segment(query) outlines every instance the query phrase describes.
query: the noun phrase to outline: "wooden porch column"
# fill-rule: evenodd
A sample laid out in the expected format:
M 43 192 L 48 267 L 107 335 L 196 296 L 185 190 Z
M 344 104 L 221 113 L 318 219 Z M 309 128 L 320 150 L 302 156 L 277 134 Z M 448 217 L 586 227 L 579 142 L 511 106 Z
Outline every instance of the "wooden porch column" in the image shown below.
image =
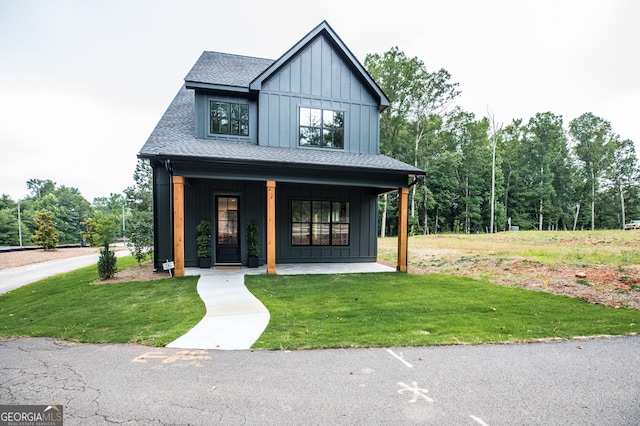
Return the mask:
M 267 274 L 276 274 L 276 218 L 275 220 L 276 208 L 275 204 L 276 198 L 276 181 L 267 181 Z
M 403 272 L 407 272 L 408 262 L 407 256 L 408 250 L 408 188 L 399 188 L 398 191 L 399 198 L 398 203 L 398 256 L 397 271 Z
M 184 276 L 185 272 L 184 255 L 184 176 L 172 176 L 173 190 L 173 240 L 174 262 L 174 276 L 179 277 Z

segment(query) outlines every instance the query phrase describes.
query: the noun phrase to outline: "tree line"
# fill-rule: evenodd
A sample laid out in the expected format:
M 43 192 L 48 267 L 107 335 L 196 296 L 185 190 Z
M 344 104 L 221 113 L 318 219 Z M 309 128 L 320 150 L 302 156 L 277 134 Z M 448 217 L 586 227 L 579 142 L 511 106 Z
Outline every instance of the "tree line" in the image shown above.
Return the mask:
M 587 112 L 565 123 L 562 116 L 549 112 L 540 112 L 528 120 L 516 119 L 506 125 L 501 124 L 488 108 L 487 116 L 479 118 L 454 104 L 460 90 L 446 70 L 429 71 L 419 57 L 409 58 L 396 47 L 382 54 L 368 54 L 364 66 L 389 98 L 391 105 L 382 112 L 380 120 L 380 149 L 382 153 L 418 167 L 427 173 L 411 187 L 409 205 L 410 230 L 412 234 L 497 232 L 511 229 L 534 230 L 599 229 L 620 229 L 630 219 L 640 219 L 640 168 L 633 141 L 620 138 L 607 120 Z M 381 236 L 397 234 L 397 193 L 391 193 L 379 198 L 379 227 Z
M 51 180 L 31 179 L 26 182 L 29 193 L 24 199 L 15 201 L 5 194 L 0 197 L 0 246 L 40 246 L 50 250 L 60 245 L 84 245 L 98 247 L 120 239 L 128 242 L 140 260 L 145 257 L 153 243 L 152 222 L 152 171 L 148 162 L 139 160 L 133 173 L 134 185 L 125 189 L 122 193 L 113 193 L 106 197 L 96 197 L 91 204 L 82 196 L 78 189 L 57 184 Z

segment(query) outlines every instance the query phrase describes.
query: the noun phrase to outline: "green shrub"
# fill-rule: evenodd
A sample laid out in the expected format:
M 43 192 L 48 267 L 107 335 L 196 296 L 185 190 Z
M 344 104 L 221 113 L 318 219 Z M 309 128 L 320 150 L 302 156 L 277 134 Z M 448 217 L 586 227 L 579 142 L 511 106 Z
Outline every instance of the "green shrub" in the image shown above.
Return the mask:
M 100 256 L 98 262 L 98 273 L 101 280 L 105 280 L 114 276 L 117 270 L 117 265 L 116 267 L 117 260 L 114 252 L 109 250 L 109 243 L 105 241 L 104 248 L 100 250 Z
M 210 258 L 212 253 L 211 246 L 211 223 L 207 220 L 202 220 L 197 227 L 198 236 L 197 237 L 197 254 L 198 258 Z
M 251 257 L 258 257 L 259 253 L 259 249 L 258 228 L 256 221 L 250 221 L 247 225 L 247 232 L 248 254 Z

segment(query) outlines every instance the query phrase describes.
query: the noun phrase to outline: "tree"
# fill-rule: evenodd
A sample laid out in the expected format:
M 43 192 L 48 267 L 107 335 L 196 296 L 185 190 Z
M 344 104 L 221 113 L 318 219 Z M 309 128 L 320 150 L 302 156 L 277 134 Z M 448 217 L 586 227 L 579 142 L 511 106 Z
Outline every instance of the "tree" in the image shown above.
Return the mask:
M 618 193 L 620 204 L 620 227 L 623 228 L 626 221 L 626 206 L 625 199 L 633 198 L 634 192 L 634 186 L 640 179 L 640 171 L 633 141 L 628 139 L 621 141 L 616 136 L 613 141 L 615 144 L 612 166 L 608 170 L 606 176 L 609 180 L 614 191 Z M 626 198 L 625 193 L 628 195 Z
M 54 222 L 59 238 L 60 244 L 76 244 L 81 242 L 81 233 L 83 229 L 82 223 L 93 215 L 93 211 L 88 201 L 82 196 L 77 188 L 62 186 L 57 188 L 55 183 L 50 180 L 31 179 L 26 183 L 32 192 L 32 196 L 23 200 L 24 206 L 25 218 L 29 218 L 29 210 L 38 211 L 46 211 L 50 213 Z M 26 221 L 28 227 L 29 223 Z
M 134 255 L 140 264 L 153 251 L 153 226 L 152 183 L 152 170 L 148 161 L 144 160 L 139 160 L 134 171 L 134 186 L 130 187 L 125 190 L 128 205 L 131 212 L 131 217 L 128 230 L 129 236 L 128 246 L 133 248 Z
M 502 203 L 507 225 L 516 224 L 525 228 L 529 228 L 532 226 L 525 225 L 526 220 L 524 214 L 520 212 L 521 207 L 524 203 L 522 202 L 524 189 L 522 174 L 523 169 L 521 166 L 523 160 L 521 155 L 523 145 L 526 144 L 526 128 L 522 123 L 522 119 L 514 119 L 511 123 L 502 130 L 497 141 L 497 149 L 500 153 L 501 163 L 501 172 L 503 176 L 504 188 Z
M 531 215 L 537 219 L 537 230 L 542 230 L 546 219 L 549 226 L 556 223 L 559 213 L 555 202 L 557 194 L 554 184 L 554 179 L 559 167 L 563 167 L 562 160 L 568 156 L 566 138 L 564 131 L 562 117 L 554 115 L 550 112 L 536 114 L 529 122 L 527 126 L 526 141 L 521 147 L 519 154 L 524 161 L 522 175 L 525 185 L 525 196 L 527 200 Z
M 417 58 L 407 58 L 404 52 L 400 51 L 397 46 L 382 54 L 369 54 L 365 57 L 364 66 L 389 99 L 391 105 L 380 114 L 380 153 L 408 162 L 407 153 L 411 152 L 407 147 L 409 138 L 405 130 L 410 111 L 421 92 L 425 76 L 424 64 Z M 385 236 L 387 226 L 386 221 L 389 208 L 389 199 L 388 194 L 384 194 L 383 199 L 381 224 L 380 228 L 381 236 Z
M 126 205 L 127 201 L 124 194 L 118 194 L 112 193 L 107 197 L 95 197 L 93 203 L 93 209 L 102 213 L 117 216 L 119 217 L 119 221 L 121 221 L 121 225 L 116 235 L 124 238 L 126 233 L 126 224 L 129 219 L 130 213 Z
M 55 190 L 56 183 L 50 180 L 32 179 L 27 180 L 27 187 L 32 193 L 34 199 L 39 199 Z
M 496 155 L 498 134 L 502 128 L 502 124 L 497 124 L 493 112 L 488 108 L 488 119 L 489 117 L 491 135 L 490 140 L 491 141 L 490 146 L 492 154 L 491 189 L 490 212 L 490 221 L 489 232 L 494 234 L 495 209 L 496 169 Z
M 88 245 L 94 247 L 104 244 L 105 242 L 110 243 L 114 241 L 119 230 L 118 216 L 100 211 L 95 211 L 93 217 L 82 222 L 86 230 L 82 232 L 83 241 Z
M 591 230 L 595 229 L 595 209 L 596 193 L 600 186 L 600 182 L 607 170 L 613 162 L 613 156 L 616 145 L 614 141 L 610 123 L 602 118 L 596 116 L 589 112 L 583 114 L 569 123 L 569 132 L 574 142 L 574 153 L 581 162 L 583 174 L 590 189 L 590 195 L 589 200 L 591 204 Z
M 8 195 L 4 194 L 0 198 L 0 246 L 15 246 L 19 245 L 19 233 L 17 213 L 18 206 Z
M 75 244 L 81 242 L 82 222 L 93 216 L 93 211 L 89 202 L 82 196 L 77 188 L 66 187 L 64 185 L 54 190 L 53 194 L 57 197 L 58 202 L 57 207 L 57 214 L 55 218 L 57 228 L 60 235 L 60 241 L 65 244 Z
M 416 57 L 409 58 L 395 46 L 383 54 L 369 54 L 365 60 L 365 66 L 390 100 L 390 106 L 381 114 L 380 129 L 380 145 L 382 153 L 424 169 L 428 169 L 428 157 L 425 150 L 421 149 L 423 143 L 435 128 L 433 116 L 441 113 L 459 93 L 458 84 L 450 82 L 450 73 L 444 69 L 433 72 L 429 72 L 422 60 Z M 411 233 L 415 233 L 415 227 L 419 225 L 417 210 L 417 196 L 420 183 L 412 186 L 410 206 Z M 381 236 L 385 235 L 387 213 L 389 209 L 389 197 L 385 193 L 383 201 Z M 429 204 L 429 189 L 420 192 L 425 207 Z M 424 231 L 427 232 L 427 218 L 425 217 Z
M 58 243 L 58 236 L 51 214 L 45 211 L 41 211 L 35 213 L 35 219 L 37 227 L 33 240 L 36 245 L 40 245 L 46 250 L 51 250 L 56 248 Z
M 423 66 L 424 72 L 419 75 L 423 77 L 423 81 L 415 82 L 420 84 L 411 109 L 410 118 L 414 123 L 415 132 L 414 139 L 414 166 L 428 171 L 428 156 L 425 149 L 421 150 L 421 145 L 424 140 L 428 141 L 428 137 L 438 126 L 441 120 L 434 120 L 434 115 L 440 115 L 460 93 L 458 89 L 459 84 L 450 82 L 450 73 L 444 69 L 431 73 Z M 412 189 L 411 206 L 411 216 L 412 222 L 416 222 L 416 197 L 417 185 L 413 185 Z M 425 234 L 428 229 L 425 217 Z
M 443 135 L 446 150 L 459 152 L 461 160 L 457 169 L 454 170 L 457 184 L 456 192 L 457 196 L 452 218 L 453 228 L 465 233 L 484 231 L 483 216 L 489 219 L 485 209 L 485 194 L 489 194 L 490 180 L 489 170 L 487 166 L 490 162 L 490 151 L 486 148 L 489 146 L 487 134 L 488 134 L 489 123 L 487 119 L 476 120 L 474 114 L 457 107 L 452 112 L 448 113 L 443 127 Z
M 432 193 L 433 201 L 432 228 L 436 235 L 440 229 L 444 231 L 453 231 L 454 216 L 460 201 L 460 196 L 458 192 L 458 176 L 457 172 L 460 168 L 463 162 L 462 153 L 457 151 L 441 151 L 432 159 L 429 174 L 430 178 L 429 187 Z

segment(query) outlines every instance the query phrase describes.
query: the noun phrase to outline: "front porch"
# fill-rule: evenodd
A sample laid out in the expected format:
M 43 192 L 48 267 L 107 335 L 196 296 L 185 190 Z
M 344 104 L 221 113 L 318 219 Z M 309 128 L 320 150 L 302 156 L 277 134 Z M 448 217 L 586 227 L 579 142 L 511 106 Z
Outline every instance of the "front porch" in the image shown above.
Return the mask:
M 377 196 L 381 191 L 374 191 L 370 188 L 331 186 L 309 188 L 288 182 L 278 182 L 273 179 L 262 183 L 262 191 L 256 190 L 258 183 L 254 181 L 251 186 L 251 196 L 242 192 L 237 193 L 239 197 L 252 199 L 244 202 L 247 207 L 247 213 L 237 213 L 244 218 L 235 225 L 241 229 L 237 231 L 238 245 L 242 248 L 242 225 L 246 223 L 247 217 L 259 216 L 259 222 L 265 230 L 260 232 L 265 241 L 263 245 L 265 269 L 268 274 L 277 274 L 277 260 L 286 263 L 294 262 L 307 263 L 323 262 L 323 265 L 345 262 L 364 262 L 375 263 L 377 252 Z M 326 235 L 329 240 L 339 232 L 348 232 L 346 242 L 343 238 L 334 246 L 327 245 L 326 241 L 319 240 L 321 245 L 313 245 L 312 237 L 308 235 L 309 245 L 300 244 L 299 239 L 292 238 L 292 226 L 291 200 L 301 198 L 317 199 L 323 196 L 333 199 L 346 200 L 349 219 L 346 224 L 335 225 L 335 230 L 331 230 L 332 223 L 322 224 L 327 230 Z M 191 243 L 192 238 L 185 235 L 186 223 L 190 224 L 189 230 L 197 219 L 186 207 L 188 198 L 197 199 L 199 203 L 211 203 L 210 199 L 217 195 L 210 189 L 186 189 L 187 177 L 172 175 L 171 180 L 173 237 L 172 249 L 176 276 L 183 276 L 188 263 L 185 253 L 192 249 L 186 247 L 187 242 Z M 398 261 L 396 269 L 403 272 L 407 270 L 408 188 L 402 187 L 397 189 L 399 193 L 398 236 Z M 258 193 L 263 193 L 263 200 L 255 199 Z M 189 205 L 194 205 L 195 201 L 191 200 Z M 209 211 L 202 207 L 201 211 Z M 190 182 L 196 187 L 195 181 Z

